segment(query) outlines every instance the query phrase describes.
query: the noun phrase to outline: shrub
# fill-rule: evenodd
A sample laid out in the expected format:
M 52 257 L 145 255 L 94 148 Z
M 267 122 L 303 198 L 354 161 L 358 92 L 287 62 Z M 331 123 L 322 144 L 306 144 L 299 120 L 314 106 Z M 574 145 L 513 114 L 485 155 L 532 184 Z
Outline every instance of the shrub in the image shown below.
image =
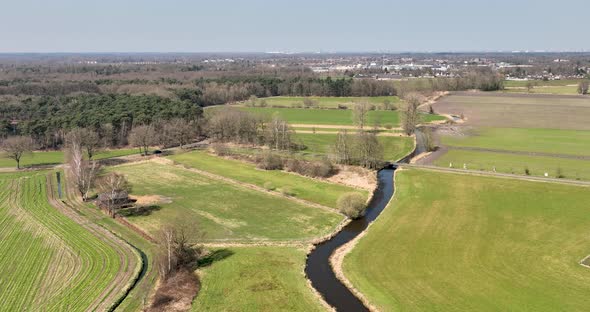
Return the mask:
M 337 206 L 341 213 L 352 219 L 356 219 L 361 217 L 364 213 L 366 208 L 365 203 L 366 201 L 363 195 L 359 193 L 345 193 L 339 197 L 337 202 Z
M 393 125 L 390 123 L 388 123 L 384 125 L 385 128 L 389 130 L 393 128 Z
M 528 167 L 525 167 L 525 171 L 524 169 L 525 175 L 529 176 L 527 175 L 530 175 L 530 171 Z
M 230 148 L 223 144 L 217 143 L 211 145 L 211 150 L 212 148 L 213 153 L 219 156 L 230 156 L 232 153 Z
M 255 160 L 257 164 L 257 168 L 267 170 L 279 170 L 283 169 L 283 165 L 282 158 L 278 155 L 271 152 L 265 152 L 265 153 L 258 155 Z
M 556 177 L 561 179 L 564 178 L 565 178 L 565 176 L 562 172 L 562 169 L 561 168 L 557 168 L 556 173 Z
M 297 159 L 293 158 L 289 158 L 285 163 L 285 169 L 289 171 L 294 172 L 300 173 L 301 171 L 301 161 Z
M 303 166 L 303 174 L 307 176 L 314 177 L 324 177 L 322 178 L 329 177 L 333 172 L 334 168 L 331 162 L 327 160 L 322 161 L 318 161 L 308 162 Z
M 291 188 L 292 187 L 286 186 L 285 186 L 281 188 L 281 193 L 286 196 L 293 196 L 295 195 Z
M 349 108 L 347 106 L 342 104 L 338 104 L 338 109 L 342 109 L 345 110 Z
M 265 182 L 263 186 L 266 190 L 270 191 L 275 190 L 275 187 L 273 183 L 269 181 L 268 181 L 266 182 Z

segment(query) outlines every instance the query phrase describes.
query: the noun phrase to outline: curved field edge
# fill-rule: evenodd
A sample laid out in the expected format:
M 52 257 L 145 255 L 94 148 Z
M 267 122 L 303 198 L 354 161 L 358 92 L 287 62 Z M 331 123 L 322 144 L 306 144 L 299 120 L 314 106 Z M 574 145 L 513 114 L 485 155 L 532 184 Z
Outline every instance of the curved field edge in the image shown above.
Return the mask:
M 590 243 L 584 233 L 590 224 L 589 209 L 583 205 L 589 198 L 588 188 L 555 184 L 404 169 L 396 178 L 397 195 L 351 252 L 344 257 L 344 272 L 356 288 L 360 290 L 377 309 L 385 311 L 410 310 L 416 311 L 436 309 L 442 311 L 473 310 L 483 311 L 516 310 L 552 311 L 557 310 L 583 311 L 587 305 L 587 293 L 590 287 L 590 271 L 579 264 L 581 258 L 587 255 Z
M 58 211 L 47 202 L 53 190 L 48 189 L 46 171 L 21 174 L 4 174 L 0 176 L 3 185 L 0 203 L 2 212 L 3 233 L 1 262 L 3 282 L 0 294 L 1 310 L 25 310 L 40 306 L 50 310 L 68 310 L 73 311 L 90 310 L 107 310 L 123 285 L 120 280 L 136 267 L 129 255 L 114 248 L 111 242 L 100 240 L 92 231 Z M 13 259 L 20 259 L 17 264 Z
M 145 308 L 154 290 L 157 279 L 157 274 L 154 264 L 155 245 L 141 236 L 132 229 L 105 214 L 97 208 L 94 204 L 83 202 L 76 192 L 71 180 L 69 179 L 70 172 L 66 170 L 65 197 L 63 201 L 68 207 L 91 222 L 101 227 L 113 235 L 133 249 L 138 258 L 136 273 L 133 278 L 128 281 L 127 286 L 121 293 L 117 301 L 113 302 L 109 310 L 124 311 L 139 311 Z

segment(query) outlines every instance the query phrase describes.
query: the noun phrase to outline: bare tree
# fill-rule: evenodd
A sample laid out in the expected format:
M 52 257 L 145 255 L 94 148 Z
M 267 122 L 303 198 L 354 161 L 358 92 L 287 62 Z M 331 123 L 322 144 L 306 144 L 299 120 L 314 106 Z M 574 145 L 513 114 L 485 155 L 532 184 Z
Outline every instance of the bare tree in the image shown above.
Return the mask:
M 131 190 L 131 185 L 127 180 L 124 175 L 119 174 L 115 173 L 110 173 L 100 178 L 97 182 L 98 190 L 102 193 L 106 195 L 107 199 L 105 203 L 108 211 L 111 217 L 115 217 L 116 211 L 118 204 L 117 200 L 121 194 L 127 195 Z
M 86 150 L 87 156 L 88 154 L 88 159 L 92 159 L 92 158 L 102 147 L 104 142 L 102 141 L 97 132 L 87 128 L 75 128 L 69 132 L 66 136 L 66 141 L 70 141 L 75 140 L 80 143 L 81 147 Z
M 428 127 L 423 127 L 422 132 L 423 143 L 425 148 L 427 152 L 431 152 L 435 150 L 436 148 L 432 128 Z
M 584 95 L 588 94 L 590 84 L 588 80 L 584 80 L 580 82 L 579 81 L 578 88 L 578 93 Z
M 534 88 L 535 87 L 535 83 L 532 81 L 528 81 L 526 84 L 526 88 L 528 93 L 532 93 L 531 92 Z
M 364 102 L 357 103 L 353 105 L 353 123 L 359 127 L 361 129 L 363 129 L 367 122 L 367 116 L 370 109 L 370 106 L 368 102 L 362 101 Z
M 2 143 L 1 147 L 6 153 L 8 158 L 15 160 L 17 165 L 17 169 L 20 169 L 20 161 L 23 155 L 27 154 L 32 152 L 35 146 L 32 138 L 25 136 L 13 136 L 5 139 Z
M 421 101 L 420 95 L 416 94 L 409 94 L 405 99 L 406 104 L 404 108 L 401 113 L 401 125 L 406 135 L 410 135 L 414 134 L 416 127 L 420 121 L 419 118 L 418 106 L 420 105 Z
M 177 220 L 171 223 L 163 225 L 157 233 L 156 238 L 157 242 L 160 247 L 158 254 L 159 273 L 161 278 L 165 280 L 172 275 L 178 270 L 184 268 L 189 268 L 193 271 L 201 252 L 201 248 L 199 244 L 204 235 L 195 224 L 190 223 L 185 220 Z
M 292 131 L 288 123 L 280 118 L 278 115 L 274 115 L 272 120 L 267 129 L 268 129 L 267 139 L 266 140 L 268 145 L 276 150 L 289 150 L 292 144 L 291 137 Z
M 345 128 L 338 132 L 336 139 L 336 142 L 332 149 L 334 156 L 334 161 L 341 164 L 351 164 L 352 160 L 352 144 L 350 136 Z
M 94 160 L 84 160 L 81 146 L 79 140 L 74 140 L 70 142 L 67 152 L 68 161 L 70 169 L 74 178 L 74 182 L 83 200 L 86 201 L 93 186 L 99 171 L 99 164 Z
M 375 134 L 363 131 L 359 131 L 356 136 L 355 141 L 355 153 L 358 160 L 358 164 L 366 168 L 374 169 L 378 169 L 382 165 L 383 161 L 383 149 L 377 138 Z
M 132 145 L 139 148 L 140 154 L 144 155 L 148 155 L 150 145 L 154 144 L 155 140 L 155 132 L 153 126 L 149 125 L 141 125 L 133 128 L 131 131 L 129 139 L 131 144 Z

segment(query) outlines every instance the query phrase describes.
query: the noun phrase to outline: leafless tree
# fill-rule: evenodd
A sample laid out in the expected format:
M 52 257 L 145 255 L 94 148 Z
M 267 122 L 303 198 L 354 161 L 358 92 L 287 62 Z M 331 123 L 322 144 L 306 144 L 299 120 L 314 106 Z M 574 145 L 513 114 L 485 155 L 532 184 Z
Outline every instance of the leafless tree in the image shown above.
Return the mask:
M 97 184 L 99 191 L 107 196 L 106 207 L 111 217 L 114 217 L 116 213 L 118 195 L 123 192 L 127 194 L 131 191 L 131 185 L 127 180 L 124 175 L 119 174 L 115 173 L 110 173 L 98 179 Z
M 383 149 L 377 138 L 375 134 L 363 131 L 359 131 L 356 135 L 355 142 L 356 156 L 358 160 L 359 165 L 368 168 L 374 169 L 378 169 L 382 165 L 383 161 Z
M 266 141 L 268 145 L 272 148 L 276 150 L 289 150 L 292 144 L 291 137 L 292 131 L 288 123 L 280 118 L 278 115 L 274 115 L 272 120 L 268 126 L 267 131 L 267 137 Z
M 590 84 L 588 80 L 584 80 L 584 81 L 579 82 L 578 87 L 578 93 L 584 95 L 588 94 Z
M 15 160 L 17 165 L 17 169 L 20 169 L 20 163 L 22 156 L 28 153 L 31 153 L 35 147 L 35 145 L 31 137 L 24 136 L 14 136 L 6 138 L 1 145 L 1 149 L 4 150 L 9 158 Z
M 194 269 L 201 252 L 201 248 L 199 245 L 204 235 L 196 225 L 180 219 L 168 224 L 164 224 L 156 234 L 156 239 L 159 246 L 158 260 L 158 268 L 160 276 L 164 280 L 175 273 L 178 269 L 187 268 Z
M 97 161 L 89 160 L 85 160 L 83 156 L 81 144 L 77 139 L 70 142 L 67 152 L 67 156 L 70 169 L 74 178 L 74 182 L 83 200 L 86 201 L 93 186 L 100 167 Z
M 144 155 L 148 155 L 150 145 L 154 144 L 156 135 L 154 128 L 150 125 L 141 125 L 133 128 L 131 131 L 129 138 L 131 145 L 139 148 L 140 154 Z
M 346 129 L 343 129 L 338 132 L 335 145 L 333 147 L 334 161 L 341 164 L 351 164 L 352 159 L 353 155 L 351 139 Z
M 410 93 L 405 99 L 405 106 L 401 113 L 401 125 L 406 135 L 410 135 L 414 134 L 416 127 L 419 122 L 419 114 L 418 107 L 421 102 L 421 96 L 414 93 Z
M 87 128 L 75 128 L 69 132 L 66 136 L 66 141 L 68 142 L 74 140 L 80 143 L 81 147 L 85 150 L 88 156 L 88 159 L 92 159 L 92 158 L 100 149 L 103 145 L 103 143 L 97 132 Z
M 370 109 L 370 106 L 368 102 L 362 101 L 364 102 L 356 103 L 353 106 L 353 120 L 354 124 L 358 126 L 361 129 L 363 129 L 367 122 L 367 116 Z
M 535 87 L 535 83 L 532 81 L 528 81 L 526 84 L 526 88 L 528 93 L 532 93 L 531 92 L 534 88 Z

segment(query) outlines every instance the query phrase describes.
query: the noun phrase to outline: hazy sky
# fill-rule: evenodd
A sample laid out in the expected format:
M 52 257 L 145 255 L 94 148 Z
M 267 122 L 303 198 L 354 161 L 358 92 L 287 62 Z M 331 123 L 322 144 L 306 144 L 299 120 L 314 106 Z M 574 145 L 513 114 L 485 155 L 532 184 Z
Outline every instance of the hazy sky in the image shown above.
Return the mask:
M 353 0 L 213 0 L 209 1 L 167 0 L 0 0 L 0 52 L 136 52 L 283 51 L 432 51 L 590 50 L 590 0 L 402 0 Z

